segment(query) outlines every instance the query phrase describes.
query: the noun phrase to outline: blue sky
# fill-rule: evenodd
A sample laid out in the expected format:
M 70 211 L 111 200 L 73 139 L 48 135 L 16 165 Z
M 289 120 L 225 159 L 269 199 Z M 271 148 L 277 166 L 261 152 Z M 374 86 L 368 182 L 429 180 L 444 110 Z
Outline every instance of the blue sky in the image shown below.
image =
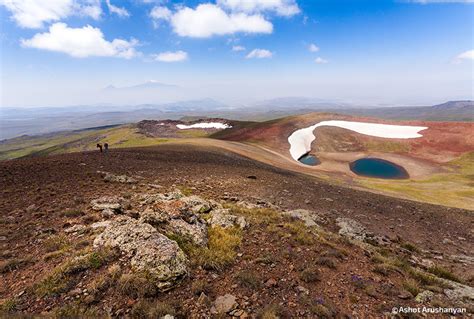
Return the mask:
M 254 101 L 287 96 L 301 96 L 350 102 L 362 105 L 414 105 L 438 103 L 448 100 L 473 98 L 474 24 L 474 1 L 312 0 L 218 0 L 214 1 L 114 0 L 0 0 L 1 28 L 1 107 L 56 106 L 87 104 L 115 105 L 167 102 L 211 97 L 229 104 L 250 104 Z M 179 89 L 165 89 L 135 93 L 130 90 L 103 91 L 105 86 L 127 87 L 150 81 L 177 85 Z

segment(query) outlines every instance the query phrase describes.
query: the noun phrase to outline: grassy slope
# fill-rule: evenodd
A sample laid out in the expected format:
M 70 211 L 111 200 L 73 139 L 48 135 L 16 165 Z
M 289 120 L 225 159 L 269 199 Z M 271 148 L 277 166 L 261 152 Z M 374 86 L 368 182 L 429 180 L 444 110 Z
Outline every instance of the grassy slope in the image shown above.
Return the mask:
M 167 141 L 168 139 L 147 137 L 138 133 L 135 127 L 128 125 L 111 128 L 81 131 L 63 132 L 39 136 L 27 137 L 21 137 L 5 141 L 0 144 L 0 160 L 12 159 L 27 156 L 40 156 L 70 152 L 74 152 L 95 150 L 97 143 L 103 143 L 107 142 L 111 148 L 142 147 L 156 145 Z

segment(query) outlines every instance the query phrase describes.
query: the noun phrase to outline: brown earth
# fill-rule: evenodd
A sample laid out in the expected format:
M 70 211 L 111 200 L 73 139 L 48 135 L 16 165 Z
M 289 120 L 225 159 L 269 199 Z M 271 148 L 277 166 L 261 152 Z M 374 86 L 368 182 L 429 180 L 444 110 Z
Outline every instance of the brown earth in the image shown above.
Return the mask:
M 471 257 L 474 250 L 473 216 L 471 211 L 408 201 L 332 185 L 313 177 L 273 167 L 218 148 L 183 144 L 167 144 L 156 147 L 113 150 L 107 155 L 94 152 L 58 155 L 42 158 L 30 158 L 0 162 L 0 203 L 1 221 L 0 246 L 2 262 L 14 259 L 25 261 L 12 270 L 0 273 L 0 299 L 18 297 L 17 309 L 27 313 L 42 313 L 65 303 L 64 295 L 44 298 L 37 297 L 28 289 L 63 261 L 65 257 L 49 260 L 44 259 L 46 251 L 41 239 L 48 235 L 63 234 L 65 228 L 78 223 L 89 224 L 97 218 L 90 213 L 89 201 L 103 195 L 122 195 L 157 191 L 150 184 L 163 186 L 159 190 L 170 190 L 177 186 L 185 188 L 202 197 L 217 200 L 239 199 L 255 202 L 263 199 L 277 206 L 282 210 L 301 208 L 312 210 L 327 221 L 325 227 L 328 231 L 337 232 L 336 217 L 348 217 L 359 222 L 376 235 L 385 236 L 395 243 L 410 242 L 423 257 L 451 271 L 471 286 L 474 275 L 472 264 L 460 260 L 460 255 Z M 204 281 L 209 287 L 208 300 L 227 293 L 235 295 L 248 314 L 254 316 L 268 305 L 276 305 L 283 318 L 314 317 L 309 310 L 310 304 L 320 299 L 340 317 L 346 315 L 364 318 L 376 318 L 393 306 L 413 305 L 415 301 L 398 298 L 406 275 L 398 272 L 391 273 L 386 277 L 373 272 L 374 265 L 371 254 L 361 248 L 343 241 L 338 243 L 338 248 L 347 254 L 337 259 L 335 269 L 314 263 L 332 247 L 320 242 L 302 245 L 295 242 L 294 238 L 283 236 L 286 228 L 277 225 L 282 231 L 269 232 L 267 225 L 256 222 L 245 233 L 239 256 L 231 266 L 224 271 L 209 271 L 199 267 L 191 269 L 190 276 L 177 288 L 151 299 L 176 304 L 182 317 L 205 317 L 209 315 L 208 301 L 200 301 L 192 288 L 197 281 Z M 129 312 L 138 301 L 134 298 L 125 298 L 112 289 L 96 302 L 102 308 L 106 308 L 119 317 Z M 99 170 L 135 177 L 140 181 L 137 185 L 108 183 L 98 174 Z M 314 282 L 307 283 L 301 280 L 301 271 L 308 267 L 317 267 L 321 278 Z M 258 284 L 247 286 L 237 277 L 243 271 L 251 271 Z M 90 238 L 76 238 L 68 235 L 75 244 L 90 245 Z M 367 293 L 367 286 L 354 283 L 360 278 L 375 287 L 375 292 Z M 71 217 L 64 213 L 69 210 L 79 210 L 85 214 Z M 86 283 L 95 275 L 86 272 L 80 282 Z M 297 288 L 301 285 L 308 289 L 309 293 L 298 293 Z M 264 284 L 273 278 L 277 284 Z

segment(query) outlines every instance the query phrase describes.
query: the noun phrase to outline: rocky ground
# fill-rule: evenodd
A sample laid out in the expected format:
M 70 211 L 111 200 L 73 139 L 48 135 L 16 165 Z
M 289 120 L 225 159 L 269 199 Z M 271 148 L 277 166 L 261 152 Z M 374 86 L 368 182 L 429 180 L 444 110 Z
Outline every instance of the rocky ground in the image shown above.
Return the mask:
M 0 213 L 0 263 L 2 315 L 31 314 L 49 317 L 215 318 L 379 318 L 390 313 L 393 307 L 408 306 L 461 307 L 472 313 L 474 305 L 473 240 L 473 219 L 471 211 L 417 203 L 334 186 L 320 180 L 282 170 L 213 148 L 169 144 L 145 149 L 113 150 L 108 154 L 81 153 L 0 162 Z

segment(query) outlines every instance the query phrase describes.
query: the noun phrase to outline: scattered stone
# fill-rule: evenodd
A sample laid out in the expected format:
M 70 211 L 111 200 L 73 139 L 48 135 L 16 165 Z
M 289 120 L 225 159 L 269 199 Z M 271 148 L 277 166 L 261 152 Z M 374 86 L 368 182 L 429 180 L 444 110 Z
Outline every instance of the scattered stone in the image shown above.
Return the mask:
M 111 222 L 109 221 L 99 221 L 101 222 L 96 222 L 89 226 L 93 229 L 104 228 L 110 225 Z
M 194 214 L 200 214 L 209 212 L 211 209 L 211 204 L 207 201 L 198 196 L 192 195 L 193 196 L 188 196 L 180 198 L 180 200 L 184 205 L 184 207 L 180 210 L 185 211 L 189 211 L 193 213 Z
M 220 314 L 228 313 L 237 307 L 236 297 L 230 294 L 225 294 L 227 295 L 217 297 L 214 303 L 214 307 L 216 312 Z
M 432 300 L 434 296 L 434 294 L 432 291 L 426 290 L 420 293 L 415 297 L 415 301 L 419 303 L 426 303 Z
M 130 184 L 134 184 L 138 182 L 136 179 L 129 177 L 125 175 L 117 175 L 107 172 L 100 172 L 99 170 L 99 172 L 103 177 L 104 181 L 109 182 L 125 183 Z
M 64 230 L 65 233 L 84 233 L 86 231 L 87 227 L 85 225 L 77 224 L 76 224 Z
M 99 198 L 91 201 L 91 203 L 92 209 L 97 211 L 110 210 L 114 213 L 121 213 L 123 210 L 123 205 L 122 205 L 125 201 L 125 199 L 121 197 L 115 196 L 103 196 Z
M 288 216 L 302 220 L 305 224 L 306 226 L 310 227 L 314 226 L 318 226 L 317 221 L 321 223 L 323 220 L 314 212 L 309 210 L 303 209 L 295 209 L 297 210 L 286 211 L 288 212 L 283 212 L 283 214 Z
M 398 298 L 402 299 L 403 300 L 409 299 L 412 298 L 412 294 L 409 292 L 405 290 L 404 290 L 399 293 Z
M 273 278 L 268 279 L 265 283 L 265 286 L 268 287 L 268 288 L 277 286 L 278 282 Z
M 184 253 L 175 242 L 162 235 L 152 226 L 138 221 L 126 216 L 120 216 L 111 222 L 105 229 L 94 241 L 94 247 L 108 246 L 117 248 L 129 258 L 133 270 L 137 272 L 146 272 L 156 279 L 156 285 L 159 290 L 165 291 L 171 288 L 179 282 L 187 273 L 187 259 Z
M 471 303 L 474 302 L 474 287 L 472 287 L 455 282 L 443 279 L 443 283 L 444 282 L 452 288 L 446 289 L 444 290 L 444 294 L 451 300 L 459 302 L 463 302 L 469 300 L 470 300 Z
M 306 288 L 302 286 L 297 286 L 296 289 L 298 292 L 304 294 L 309 295 L 310 291 Z
M 208 222 L 212 227 L 219 226 L 225 228 L 234 227 L 232 226 L 237 226 L 243 229 L 248 225 L 244 217 L 230 214 L 230 209 L 218 209 L 214 210 L 210 213 L 211 216 Z

